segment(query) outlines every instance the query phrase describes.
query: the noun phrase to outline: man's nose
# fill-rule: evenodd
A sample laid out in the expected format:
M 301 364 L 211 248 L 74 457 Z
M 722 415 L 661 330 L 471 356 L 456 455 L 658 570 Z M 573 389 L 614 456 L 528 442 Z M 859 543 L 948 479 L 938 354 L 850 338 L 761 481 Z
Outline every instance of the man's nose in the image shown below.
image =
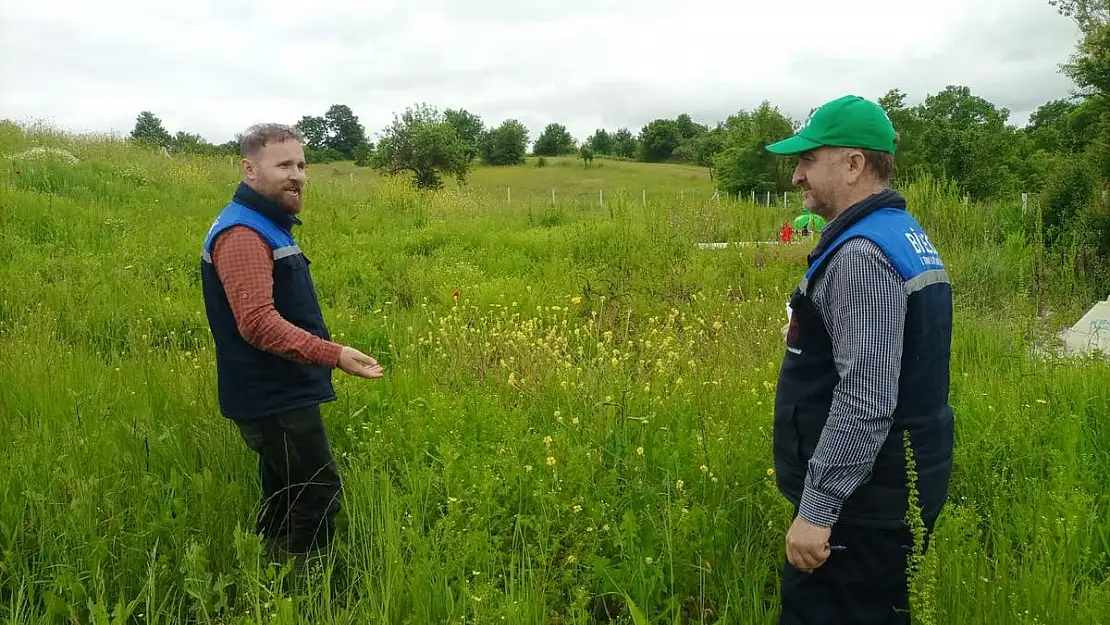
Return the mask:
M 805 182 L 805 178 L 801 171 L 800 163 L 794 170 L 792 177 L 792 184 L 795 186 L 800 186 Z

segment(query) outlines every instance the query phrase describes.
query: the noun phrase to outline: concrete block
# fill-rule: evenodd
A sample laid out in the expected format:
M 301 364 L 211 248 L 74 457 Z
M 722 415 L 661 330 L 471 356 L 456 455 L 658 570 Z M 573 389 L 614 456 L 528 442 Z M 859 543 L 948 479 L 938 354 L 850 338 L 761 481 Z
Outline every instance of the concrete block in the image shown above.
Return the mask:
M 1105 355 L 1110 357 L 1110 299 L 1096 304 L 1072 327 L 1061 334 L 1066 350 L 1072 354 L 1084 354 L 1098 351 Z

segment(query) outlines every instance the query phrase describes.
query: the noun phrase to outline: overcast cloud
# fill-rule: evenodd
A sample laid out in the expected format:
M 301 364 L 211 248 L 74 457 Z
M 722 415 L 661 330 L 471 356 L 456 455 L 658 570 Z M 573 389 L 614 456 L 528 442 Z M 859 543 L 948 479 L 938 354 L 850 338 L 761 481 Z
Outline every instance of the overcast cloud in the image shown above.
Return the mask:
M 515 116 L 530 128 L 533 141 L 549 121 L 563 122 L 579 141 L 599 127 L 637 129 L 652 119 L 686 113 L 709 125 L 742 108 L 753 108 L 766 98 L 796 119 L 804 119 L 811 107 L 847 92 L 877 98 L 891 88 L 902 88 L 911 104 L 954 83 L 1011 110 L 1013 121 L 1020 124 L 1042 102 L 1068 95 L 1072 85 L 1057 69 L 1075 49 L 1077 29 L 1043 0 L 857 0 L 853 2 L 706 0 L 321 0 L 312 11 L 304 0 L 154 2 L 147 0 L 0 0 L 0 118 L 48 123 L 79 132 L 129 132 L 139 111 L 152 110 L 171 132 L 189 130 L 219 144 L 256 121 L 296 122 L 302 115 L 322 115 L 332 103 L 349 104 L 372 138 L 408 105 L 423 101 L 441 108 L 462 107 L 479 114 L 489 126 Z

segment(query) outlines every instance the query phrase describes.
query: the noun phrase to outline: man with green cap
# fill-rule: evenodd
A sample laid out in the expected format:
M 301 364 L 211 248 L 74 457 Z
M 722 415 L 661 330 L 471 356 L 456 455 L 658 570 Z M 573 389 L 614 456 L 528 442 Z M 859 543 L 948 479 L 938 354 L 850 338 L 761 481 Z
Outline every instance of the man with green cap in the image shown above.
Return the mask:
M 804 190 L 804 205 L 828 222 L 807 261 L 807 269 L 792 297 L 775 405 L 773 445 L 778 488 L 795 507 L 795 518 L 786 535 L 780 624 L 910 624 L 906 577 L 907 559 L 914 547 L 912 527 L 907 524 L 909 499 L 905 436 L 915 462 L 913 475 L 918 501 L 910 515 L 923 522 L 927 537 L 947 499 L 952 465 L 954 422 L 949 400 L 949 370 L 952 324 L 951 286 L 941 257 L 918 222 L 907 212 L 905 199 L 890 187 L 898 136 L 882 107 L 859 96 L 845 96 L 822 105 L 795 135 L 766 147 L 771 153 L 799 157 L 792 182 Z

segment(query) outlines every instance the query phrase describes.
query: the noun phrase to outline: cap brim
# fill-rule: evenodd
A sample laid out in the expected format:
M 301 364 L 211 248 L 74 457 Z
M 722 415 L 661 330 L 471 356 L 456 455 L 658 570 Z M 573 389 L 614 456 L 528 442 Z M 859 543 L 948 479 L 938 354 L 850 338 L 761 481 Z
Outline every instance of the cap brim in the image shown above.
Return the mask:
M 768 145 L 764 148 L 773 154 L 782 155 L 792 155 L 806 152 L 820 147 L 822 145 L 800 135 L 796 135 Z

